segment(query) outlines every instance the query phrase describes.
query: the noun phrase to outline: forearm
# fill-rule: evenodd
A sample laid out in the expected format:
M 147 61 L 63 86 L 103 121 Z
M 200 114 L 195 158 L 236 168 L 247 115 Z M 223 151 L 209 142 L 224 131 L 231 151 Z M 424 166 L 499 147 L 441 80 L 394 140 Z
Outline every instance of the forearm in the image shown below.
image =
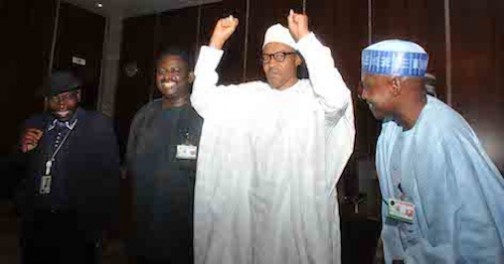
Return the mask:
M 341 117 L 351 101 L 351 94 L 334 63 L 330 49 L 322 45 L 317 39 L 313 33 L 311 33 L 298 41 L 298 48 L 305 60 L 309 73 L 312 86 L 315 94 L 318 98 L 320 103 L 326 112 L 328 116 L 335 117 Z
M 191 97 L 191 104 L 203 118 L 209 105 L 217 99 L 217 84 L 219 77 L 216 71 L 218 65 L 223 54 L 223 51 L 207 46 L 202 46 L 200 52 L 199 57 L 195 69 L 195 80 L 193 85 L 193 89 Z

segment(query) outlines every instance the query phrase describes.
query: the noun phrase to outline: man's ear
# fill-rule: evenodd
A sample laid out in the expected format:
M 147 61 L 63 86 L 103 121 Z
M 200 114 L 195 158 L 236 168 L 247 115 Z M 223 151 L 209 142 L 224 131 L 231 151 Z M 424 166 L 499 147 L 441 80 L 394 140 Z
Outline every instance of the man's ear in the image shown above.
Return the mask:
M 189 71 L 188 81 L 189 83 L 193 83 L 195 78 L 194 72 L 192 70 L 190 73 Z
M 77 102 L 81 102 L 81 90 L 79 89 L 77 90 L 76 91 Z
M 393 76 L 391 80 L 392 94 L 395 96 L 399 96 L 401 94 L 402 86 L 402 79 L 400 77 L 396 76 Z
M 295 62 L 296 66 L 298 66 L 302 64 L 302 60 L 300 56 L 297 54 L 295 56 Z

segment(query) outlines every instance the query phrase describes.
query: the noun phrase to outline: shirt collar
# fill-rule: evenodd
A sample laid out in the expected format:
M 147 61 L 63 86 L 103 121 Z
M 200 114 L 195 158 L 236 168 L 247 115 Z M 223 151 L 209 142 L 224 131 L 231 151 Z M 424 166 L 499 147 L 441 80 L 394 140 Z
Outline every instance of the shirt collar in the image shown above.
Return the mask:
M 47 131 L 50 131 L 57 127 L 59 122 L 59 125 L 64 127 L 70 130 L 73 130 L 75 127 L 77 123 L 78 119 L 77 117 L 80 111 L 80 108 L 78 108 L 75 112 L 71 119 L 63 122 L 59 121 L 55 117 L 53 121 L 49 123 L 49 125 L 47 129 Z

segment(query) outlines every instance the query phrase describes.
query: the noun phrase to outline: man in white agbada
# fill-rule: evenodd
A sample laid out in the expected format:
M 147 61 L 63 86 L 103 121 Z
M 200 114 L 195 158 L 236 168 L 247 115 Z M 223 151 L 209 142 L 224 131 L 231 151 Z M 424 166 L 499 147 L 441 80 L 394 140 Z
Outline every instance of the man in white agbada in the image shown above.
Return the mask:
M 383 226 L 382 235 L 386 263 L 391 263 L 395 260 L 413 263 L 504 263 L 504 179 L 485 152 L 473 130 L 459 114 L 442 102 L 426 93 L 424 85 L 424 77 L 429 57 L 424 49 L 415 43 L 399 40 L 388 40 L 371 45 L 362 52 L 362 77 L 363 89 L 362 98 L 366 100 L 375 118 L 384 119 L 376 150 L 376 164 L 383 198 L 382 213 Z
M 214 30 L 209 46 L 202 47 L 195 71 L 196 77 L 191 98 L 193 106 L 205 120 L 200 145 L 195 195 L 195 263 L 233 264 L 254 263 L 340 263 L 340 228 L 336 189 L 336 184 L 353 150 L 355 129 L 351 94 L 335 66 L 329 49 L 321 44 L 309 30 L 307 16 L 290 12 L 288 17 L 289 30 L 278 24 L 269 28 L 265 36 L 262 58 L 263 67 L 268 83 L 257 81 L 237 85 L 217 86 L 218 76 L 215 70 L 223 53 L 222 47 L 235 30 L 238 23 L 237 19 L 230 17 L 219 20 Z M 310 80 L 297 80 L 296 69 L 301 62 L 298 51 L 305 59 L 310 76 Z

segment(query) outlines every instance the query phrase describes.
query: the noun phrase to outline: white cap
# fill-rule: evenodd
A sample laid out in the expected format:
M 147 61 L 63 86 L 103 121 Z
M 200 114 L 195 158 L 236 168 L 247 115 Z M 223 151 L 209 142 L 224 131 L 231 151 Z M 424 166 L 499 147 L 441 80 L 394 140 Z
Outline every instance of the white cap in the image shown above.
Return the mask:
M 267 29 L 267 30 L 265 34 L 263 45 L 263 49 L 268 43 L 274 42 L 281 43 L 289 46 L 295 49 L 296 49 L 296 43 L 292 36 L 287 28 L 284 27 L 280 24 L 275 24 Z

